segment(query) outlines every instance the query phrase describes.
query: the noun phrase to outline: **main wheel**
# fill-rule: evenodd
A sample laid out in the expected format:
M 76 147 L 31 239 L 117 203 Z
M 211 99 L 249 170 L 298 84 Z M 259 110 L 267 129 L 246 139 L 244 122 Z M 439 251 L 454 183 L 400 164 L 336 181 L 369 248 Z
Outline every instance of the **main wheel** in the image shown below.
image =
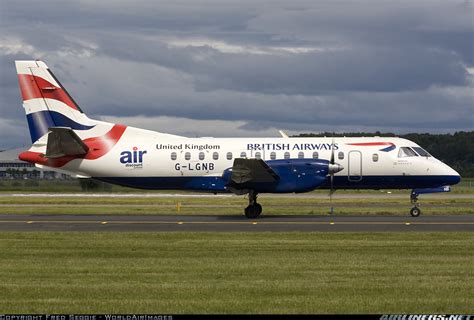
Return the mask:
M 410 211 L 411 216 L 416 217 L 417 217 L 421 214 L 421 210 L 417 207 L 413 207 Z
M 254 206 L 258 213 L 258 217 L 262 212 L 262 210 L 263 210 L 261 205 L 257 203 L 255 203 Z
M 262 208 L 260 204 L 256 203 L 253 205 L 249 205 L 245 210 L 245 216 L 250 219 L 254 219 L 258 217 L 261 213 L 262 212 Z

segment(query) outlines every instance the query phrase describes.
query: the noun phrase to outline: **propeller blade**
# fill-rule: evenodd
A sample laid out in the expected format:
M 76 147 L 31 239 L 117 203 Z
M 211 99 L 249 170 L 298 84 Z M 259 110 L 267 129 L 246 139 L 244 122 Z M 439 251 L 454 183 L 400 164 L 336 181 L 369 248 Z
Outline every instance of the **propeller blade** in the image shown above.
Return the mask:
M 334 140 L 334 136 L 332 139 L 331 150 L 331 154 L 330 163 L 333 164 L 335 163 L 335 155 Z
M 329 191 L 330 203 L 331 207 L 330 210 L 330 214 L 333 214 L 334 210 L 332 203 L 333 194 L 335 190 L 334 189 L 334 173 L 341 170 L 339 169 L 339 164 L 336 171 L 335 168 L 334 169 L 335 162 L 335 150 L 334 145 L 335 147 L 335 140 L 333 135 L 332 140 L 331 147 L 330 170 L 329 175 L 330 173 L 330 193 Z
M 334 145 L 335 147 L 335 140 L 333 135 L 332 139 L 331 148 L 330 168 L 330 191 L 331 195 L 333 192 L 333 183 L 334 173 L 341 170 L 339 170 L 339 165 L 335 166 L 335 150 Z
M 330 177 L 330 198 L 332 201 L 332 196 L 334 192 L 334 174 L 331 174 Z
M 334 173 L 331 173 L 330 176 L 330 190 L 329 194 L 330 200 L 330 214 L 333 214 L 334 210 L 332 203 L 333 196 L 334 190 L 333 182 L 334 178 Z

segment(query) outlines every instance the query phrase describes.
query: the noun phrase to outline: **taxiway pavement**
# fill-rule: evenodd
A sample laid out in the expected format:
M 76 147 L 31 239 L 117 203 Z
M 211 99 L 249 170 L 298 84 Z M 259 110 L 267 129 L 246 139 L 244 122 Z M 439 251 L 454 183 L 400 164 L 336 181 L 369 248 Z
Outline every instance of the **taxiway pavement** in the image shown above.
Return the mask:
M 410 216 L 341 216 L 277 215 L 273 216 L 263 215 L 257 219 L 249 220 L 243 216 L 235 215 L 95 215 L 29 215 L 1 214 L 0 219 L 0 231 L 87 231 L 100 232 L 104 231 L 127 232 L 170 232 L 189 231 L 212 232 L 289 232 L 293 231 L 314 232 L 381 232 L 444 231 L 448 232 L 461 231 L 474 231 L 474 215 L 442 215 L 422 216 L 414 218 Z

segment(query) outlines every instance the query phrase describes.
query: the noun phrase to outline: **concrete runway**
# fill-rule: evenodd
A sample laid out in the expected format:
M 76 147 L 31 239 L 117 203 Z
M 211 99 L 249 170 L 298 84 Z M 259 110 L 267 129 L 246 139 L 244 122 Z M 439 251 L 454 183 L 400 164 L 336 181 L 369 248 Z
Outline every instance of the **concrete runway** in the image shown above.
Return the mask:
M 0 216 L 0 231 L 78 231 L 159 232 L 194 231 L 219 232 L 259 232 L 263 231 L 280 232 L 296 231 L 313 232 L 393 232 L 432 231 L 474 231 L 474 215 L 466 215 L 422 216 L 415 218 L 408 216 L 289 216 L 268 216 L 264 215 L 254 220 L 248 220 L 243 216 L 231 215 L 201 215 L 197 216 L 159 215 L 135 215 L 131 216 L 119 215 L 21 215 L 7 214 Z

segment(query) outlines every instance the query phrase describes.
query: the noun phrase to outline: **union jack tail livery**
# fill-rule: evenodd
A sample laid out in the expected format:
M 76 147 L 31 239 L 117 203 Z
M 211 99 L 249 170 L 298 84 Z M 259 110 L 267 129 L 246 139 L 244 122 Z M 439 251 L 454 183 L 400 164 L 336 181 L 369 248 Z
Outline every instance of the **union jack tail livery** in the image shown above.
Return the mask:
M 34 143 L 47 133 L 49 128 L 54 127 L 68 127 L 74 130 L 87 130 L 93 128 L 97 123 L 87 117 L 66 90 L 57 79 L 44 62 L 40 61 L 16 61 L 16 66 L 23 103 L 27 118 L 32 142 Z
M 80 178 L 86 177 L 130 187 L 150 189 L 175 189 L 219 193 L 248 194 L 249 203 L 244 212 L 248 218 L 256 218 L 262 213 L 262 207 L 257 201 L 258 193 L 289 193 L 306 192 L 318 189 L 330 189 L 330 196 L 337 189 L 411 189 L 411 200 L 414 206 L 410 212 L 412 216 L 418 216 L 421 212 L 417 205 L 418 194 L 449 191 L 451 186 L 461 181 L 457 172 L 431 155 L 412 141 L 394 137 L 290 138 L 283 133 L 281 138 L 189 138 L 94 120 L 87 117 L 43 61 L 16 61 L 16 65 L 21 93 L 29 127 L 32 145 L 29 149 L 19 155 L 20 159 L 34 164 L 40 168 L 48 168 Z

